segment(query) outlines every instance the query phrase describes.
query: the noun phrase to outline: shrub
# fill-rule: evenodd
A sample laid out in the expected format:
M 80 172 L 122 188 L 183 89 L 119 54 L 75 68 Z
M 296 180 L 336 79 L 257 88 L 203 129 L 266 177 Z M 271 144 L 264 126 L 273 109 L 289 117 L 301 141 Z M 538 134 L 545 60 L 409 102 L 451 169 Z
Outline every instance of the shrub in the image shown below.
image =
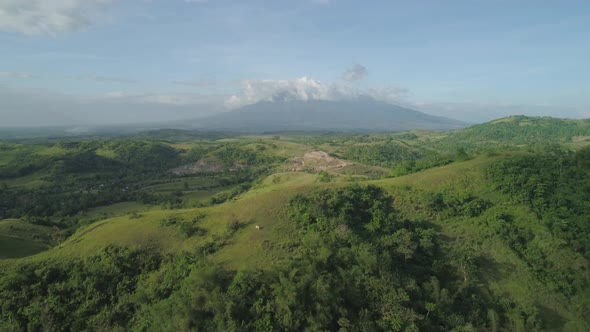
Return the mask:
M 237 231 L 242 227 L 242 223 L 238 220 L 236 219 L 232 219 L 227 225 L 227 231 L 231 233 L 233 233 Z

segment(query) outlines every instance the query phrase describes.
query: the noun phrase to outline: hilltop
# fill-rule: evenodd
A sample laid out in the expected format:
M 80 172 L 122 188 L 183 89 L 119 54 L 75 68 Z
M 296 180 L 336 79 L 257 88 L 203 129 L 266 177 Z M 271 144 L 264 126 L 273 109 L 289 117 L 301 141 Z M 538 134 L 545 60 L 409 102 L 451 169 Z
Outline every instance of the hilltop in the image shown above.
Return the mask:
M 590 135 L 590 119 L 582 120 L 565 119 L 546 117 L 510 116 L 481 124 L 472 126 L 463 130 L 454 132 L 452 136 L 454 140 L 467 142 L 476 141 L 486 144 L 493 142 L 499 142 L 517 144 L 528 144 L 542 141 L 565 142 L 570 142 L 573 140 L 588 139 Z

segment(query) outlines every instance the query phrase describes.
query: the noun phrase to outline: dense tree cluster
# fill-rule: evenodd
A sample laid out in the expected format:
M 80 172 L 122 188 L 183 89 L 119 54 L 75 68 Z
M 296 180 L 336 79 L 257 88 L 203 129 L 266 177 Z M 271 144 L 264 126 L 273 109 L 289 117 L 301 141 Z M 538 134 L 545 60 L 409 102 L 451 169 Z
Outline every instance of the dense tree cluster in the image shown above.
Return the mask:
M 576 251 L 590 258 L 590 223 L 588 219 L 590 215 L 590 147 L 586 147 L 574 154 L 564 153 L 520 156 L 496 163 L 488 169 L 488 174 L 500 190 L 511 195 L 517 201 L 527 204 L 551 230 L 555 236 L 564 240 L 566 244 Z
M 214 151 L 213 154 L 225 165 L 229 167 L 236 165 L 261 166 L 267 166 L 275 163 L 284 161 L 286 159 L 281 157 L 264 155 L 253 150 L 246 149 L 235 145 L 226 145 Z
M 584 265 L 590 257 L 590 191 L 590 146 L 575 153 L 537 154 L 519 156 L 496 163 L 488 169 L 488 174 L 498 188 L 511 196 L 514 200 L 525 204 L 536 214 L 537 220 L 530 221 L 540 223 L 535 227 L 544 227 L 553 237 L 553 245 L 549 246 L 538 240 L 529 227 L 525 228 L 516 224 L 513 217 L 508 214 L 495 215 L 487 220 L 486 224 L 507 243 L 510 248 L 526 263 L 538 279 L 548 288 L 559 292 L 576 302 L 581 312 L 590 312 L 590 302 L 587 297 L 590 292 L 590 279 L 584 271 Z M 562 257 L 554 259 L 558 248 L 570 250 L 580 257 L 566 260 Z
M 43 331 L 98 330 L 124 324 L 136 308 L 130 297 L 135 293 L 140 278 L 147 273 L 158 269 L 163 258 L 158 253 L 148 250 L 131 250 L 111 245 L 96 255 L 81 260 L 67 261 L 48 261 L 41 264 L 24 264 L 1 273 L 0 280 L 0 330 L 9 331 L 14 330 Z
M 0 272 L 0 328 L 56 331 L 96 329 L 143 331 L 159 330 L 238 331 L 316 330 L 351 331 L 398 331 L 441 330 L 470 331 L 479 329 L 498 330 L 503 327 L 533 330 L 540 328 L 536 310 L 478 290 L 477 259 L 470 253 L 449 255 L 434 229 L 426 223 L 399 219 L 392 206 L 393 198 L 377 187 L 351 187 L 294 196 L 285 211 L 285 217 L 299 229 L 290 260 L 279 267 L 262 271 L 253 270 L 229 271 L 208 262 L 207 256 L 226 241 L 204 244 L 200 250 L 176 256 L 161 255 L 155 247 L 133 250 L 110 246 L 96 255 L 78 260 L 25 263 Z M 186 222 L 177 218 L 162 219 L 163 227 L 178 227 Z
M 386 167 L 392 167 L 404 161 L 415 160 L 421 157 L 421 155 L 415 151 L 396 142 L 383 142 L 383 143 L 352 145 L 346 148 L 343 154 L 343 158 L 371 165 L 376 165 Z

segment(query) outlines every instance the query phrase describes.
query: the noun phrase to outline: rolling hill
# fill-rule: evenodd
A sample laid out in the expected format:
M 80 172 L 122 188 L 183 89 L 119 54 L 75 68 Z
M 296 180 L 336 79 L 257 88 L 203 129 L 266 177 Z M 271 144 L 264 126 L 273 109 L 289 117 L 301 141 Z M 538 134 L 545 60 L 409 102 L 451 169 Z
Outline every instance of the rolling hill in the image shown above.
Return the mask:
M 583 140 L 589 138 L 590 134 L 590 119 L 579 120 L 548 117 L 531 117 L 520 115 L 515 116 L 511 116 L 472 126 L 459 131 L 454 132 L 448 137 L 457 142 L 477 142 L 485 144 L 492 142 L 497 143 L 526 144 L 544 142 L 564 143 L 582 139 Z
M 512 117 L 453 132 L 416 132 L 395 134 L 294 136 L 272 135 L 221 136 L 208 140 L 182 132 L 158 132 L 155 141 L 148 138 L 34 145 L 6 143 L 0 145 L 0 204 L 0 242 L 2 250 L 14 252 L 0 259 L 0 330 L 225 330 L 310 330 L 557 331 L 588 331 L 590 323 L 586 314 L 590 308 L 590 227 L 587 222 L 590 181 L 587 170 L 590 160 L 586 122 L 543 118 Z M 196 162 L 220 164 L 218 171 L 173 175 L 169 170 Z M 453 155 L 457 141 L 476 141 L 480 146 L 501 147 L 494 153 L 471 152 Z M 407 175 L 393 176 L 387 170 L 408 163 Z M 19 170 L 32 154 L 44 164 Z M 528 149 L 533 144 L 556 144 L 560 149 Z M 326 156 L 312 163 L 308 156 Z

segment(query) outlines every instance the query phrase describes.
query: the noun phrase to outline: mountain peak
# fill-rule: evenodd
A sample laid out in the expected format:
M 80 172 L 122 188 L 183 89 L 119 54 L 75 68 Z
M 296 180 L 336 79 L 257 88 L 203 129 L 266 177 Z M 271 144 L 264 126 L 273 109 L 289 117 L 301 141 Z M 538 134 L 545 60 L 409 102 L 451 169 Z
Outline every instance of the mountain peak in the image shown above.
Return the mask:
M 200 128 L 253 132 L 295 130 L 363 131 L 388 132 L 419 129 L 436 130 L 449 130 L 465 127 L 464 123 L 452 119 L 434 116 L 404 107 L 379 101 L 369 96 L 358 96 L 349 100 L 334 101 L 309 98 L 305 99 L 297 98 L 289 94 L 281 94 L 271 99 L 244 106 L 234 110 L 196 121 L 193 127 Z

